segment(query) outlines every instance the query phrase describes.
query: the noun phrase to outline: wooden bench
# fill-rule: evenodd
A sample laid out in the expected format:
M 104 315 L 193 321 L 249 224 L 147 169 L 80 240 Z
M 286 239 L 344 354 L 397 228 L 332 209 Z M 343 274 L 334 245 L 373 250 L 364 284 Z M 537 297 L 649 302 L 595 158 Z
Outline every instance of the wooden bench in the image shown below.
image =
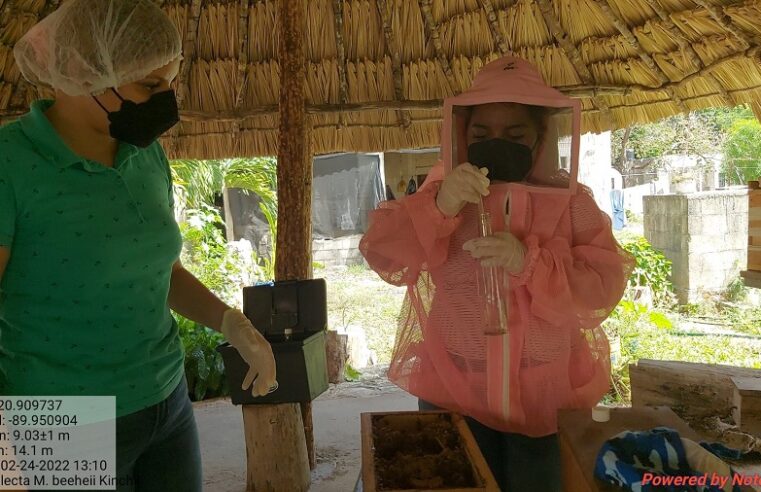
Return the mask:
M 558 415 L 559 439 L 561 457 L 563 492 L 596 492 L 621 491 L 621 488 L 597 480 L 594 476 L 596 458 L 604 442 L 616 435 L 626 430 L 643 431 L 662 426 L 672 428 L 682 437 L 698 441 L 700 437 L 668 407 L 645 407 L 641 408 L 611 408 L 610 421 L 601 423 L 591 420 L 591 410 L 561 410 Z

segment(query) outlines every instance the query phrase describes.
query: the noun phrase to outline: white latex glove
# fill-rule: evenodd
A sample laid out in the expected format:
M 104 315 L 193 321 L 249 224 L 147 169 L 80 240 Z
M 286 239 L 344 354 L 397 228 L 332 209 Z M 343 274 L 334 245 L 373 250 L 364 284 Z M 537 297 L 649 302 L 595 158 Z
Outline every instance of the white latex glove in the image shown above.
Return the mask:
M 277 388 L 275 359 L 270 345 L 240 310 L 230 309 L 224 312 L 221 331 L 232 346 L 236 348 L 243 359 L 249 366 L 249 370 L 242 384 L 242 389 L 246 391 L 253 381 L 252 395 L 256 397 L 265 395 Z
M 436 198 L 436 204 L 439 210 L 446 216 L 451 218 L 457 215 L 467 203 L 478 203 L 482 196 L 486 196 L 490 193 L 488 189 L 490 182 L 486 177 L 487 168 L 478 168 L 468 163 L 463 163 L 450 172 L 442 182 Z
M 524 266 L 526 248 L 521 241 L 512 234 L 508 232 L 499 232 L 491 236 L 470 240 L 463 245 L 464 250 L 470 252 L 473 258 L 480 260 L 482 266 L 487 267 L 501 267 L 511 273 L 517 273 L 523 270 Z

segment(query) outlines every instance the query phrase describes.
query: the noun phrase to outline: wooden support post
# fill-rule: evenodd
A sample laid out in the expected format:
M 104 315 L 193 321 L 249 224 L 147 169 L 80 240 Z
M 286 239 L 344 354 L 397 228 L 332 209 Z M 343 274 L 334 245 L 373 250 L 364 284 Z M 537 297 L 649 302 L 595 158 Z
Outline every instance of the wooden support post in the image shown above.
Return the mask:
M 247 492 L 279 492 L 284 491 L 307 492 L 310 484 L 309 468 L 299 404 L 284 404 L 280 405 L 243 405 L 242 407 L 247 455 Z
M 305 2 L 280 0 L 277 4 L 277 17 L 279 25 L 279 61 L 280 65 L 279 138 L 277 175 L 278 183 L 278 232 L 276 240 L 276 281 L 311 278 L 311 227 L 312 161 L 309 126 L 305 106 L 304 84 L 306 59 L 305 52 Z M 247 438 L 248 479 L 247 484 L 248 490 L 277 492 L 282 491 L 307 492 L 310 481 L 310 464 L 314 462 L 311 403 L 291 404 L 245 406 L 243 412 Z
M 278 4 L 279 31 L 280 95 L 279 143 L 277 177 L 278 187 L 278 230 L 276 246 L 276 280 L 310 279 L 312 275 L 312 226 L 311 222 L 312 176 L 312 159 L 310 122 L 306 113 L 305 94 L 306 66 L 305 14 L 304 8 L 307 3 L 281 0 Z M 301 403 L 309 466 L 312 470 L 315 465 L 314 443 L 311 402 Z

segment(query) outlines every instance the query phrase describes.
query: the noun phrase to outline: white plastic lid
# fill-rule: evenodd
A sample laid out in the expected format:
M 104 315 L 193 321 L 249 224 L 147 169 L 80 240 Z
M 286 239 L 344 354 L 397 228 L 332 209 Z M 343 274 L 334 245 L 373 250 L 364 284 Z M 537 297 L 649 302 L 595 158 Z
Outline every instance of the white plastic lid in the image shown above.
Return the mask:
M 593 421 L 598 422 L 605 422 L 609 421 L 610 417 L 610 408 L 603 406 L 597 406 L 592 409 L 592 417 Z

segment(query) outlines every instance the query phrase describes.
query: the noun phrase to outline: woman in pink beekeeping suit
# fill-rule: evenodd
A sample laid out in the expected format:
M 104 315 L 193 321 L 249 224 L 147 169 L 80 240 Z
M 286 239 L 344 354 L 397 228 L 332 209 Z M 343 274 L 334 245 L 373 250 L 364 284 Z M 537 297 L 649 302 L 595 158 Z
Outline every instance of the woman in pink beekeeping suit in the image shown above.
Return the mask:
M 592 408 L 609 389 L 609 345 L 600 325 L 621 299 L 634 261 L 614 240 L 609 219 L 597 206 L 590 192 L 577 183 L 580 130 L 580 103 L 547 86 L 532 65 L 518 58 L 506 57 L 484 66 L 469 90 L 445 101 L 441 159 L 417 194 L 392 202 L 385 202 L 371 214 L 371 226 L 359 246 L 369 265 L 391 284 L 408 286 L 389 374 L 391 380 L 420 399 L 420 409 L 444 408 L 464 414 L 502 490 L 539 492 L 560 490 L 560 469 L 557 439 L 557 410 L 563 408 Z M 491 268 L 496 273 L 507 319 L 504 334 L 492 335 L 495 327 L 489 325 L 481 273 Z M 490 217 L 491 235 L 480 237 L 481 204 Z M 570 146 L 570 155 L 561 156 L 558 148 Z

